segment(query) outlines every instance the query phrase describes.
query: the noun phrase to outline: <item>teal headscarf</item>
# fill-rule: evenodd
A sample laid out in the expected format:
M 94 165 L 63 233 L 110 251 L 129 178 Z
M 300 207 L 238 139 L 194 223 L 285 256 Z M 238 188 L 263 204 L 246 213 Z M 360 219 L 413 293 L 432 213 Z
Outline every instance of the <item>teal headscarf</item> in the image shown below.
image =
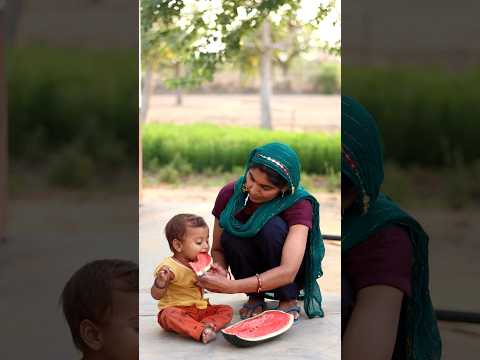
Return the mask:
M 408 298 L 405 316 L 400 319 L 398 338 L 408 359 L 440 359 L 441 353 L 441 341 L 429 291 L 428 236 L 417 222 L 384 194 L 380 192 L 380 187 L 383 181 L 383 158 L 379 133 L 374 120 L 367 110 L 351 98 L 342 96 L 342 173 L 352 181 L 359 195 L 354 211 L 348 211 L 342 217 L 342 255 L 347 254 L 352 248 L 366 240 L 373 234 L 382 228 L 392 224 L 400 225 L 407 229 L 413 247 L 412 296 Z
M 245 175 L 239 178 L 234 187 L 234 193 L 220 216 L 220 224 L 223 229 L 235 236 L 247 238 L 255 236 L 271 218 L 289 208 L 301 199 L 307 199 L 311 204 L 313 209 L 312 226 L 308 234 L 307 248 L 305 254 L 304 310 L 309 317 L 320 317 L 324 315 L 321 305 L 322 298 L 317 280 L 322 275 L 321 262 L 324 256 L 324 246 L 319 227 L 319 205 L 316 199 L 305 190 L 300 183 L 301 168 L 299 159 L 294 150 L 287 145 L 279 143 L 270 143 L 255 149 L 251 152 L 246 164 Z M 282 176 L 287 182 L 290 191 L 285 194 L 261 205 L 244 224 L 234 217 L 244 206 L 247 194 L 242 189 L 248 169 L 251 164 L 257 164 L 266 166 Z

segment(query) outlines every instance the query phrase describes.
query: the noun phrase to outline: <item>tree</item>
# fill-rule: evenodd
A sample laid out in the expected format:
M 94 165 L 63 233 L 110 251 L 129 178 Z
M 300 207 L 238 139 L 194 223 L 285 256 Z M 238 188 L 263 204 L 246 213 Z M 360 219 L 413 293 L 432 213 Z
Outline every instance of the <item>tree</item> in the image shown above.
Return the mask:
M 7 189 L 8 183 L 7 179 L 8 169 L 8 149 L 7 140 L 8 142 L 6 101 L 5 66 L 4 60 L 5 54 L 5 11 L 4 4 L 0 4 L 0 243 L 4 241 L 6 237 L 7 206 L 8 194 Z
M 334 8 L 333 0 L 223 0 L 142 0 L 141 5 L 142 51 L 144 58 L 143 63 L 148 64 L 154 59 L 159 50 L 170 53 L 175 60 L 183 65 L 184 73 L 179 77 L 172 77 L 166 81 L 166 85 L 173 89 L 195 87 L 206 81 L 212 80 L 215 72 L 223 63 L 233 61 L 244 51 L 250 51 L 249 42 L 243 40 L 261 35 L 260 51 L 261 61 L 262 127 L 271 127 L 269 106 L 271 89 L 270 76 L 273 52 L 278 47 L 288 48 L 288 42 L 281 44 L 272 41 L 272 27 L 278 27 L 284 24 L 295 24 L 319 28 L 322 21 Z M 302 15 L 309 20 L 302 24 Z

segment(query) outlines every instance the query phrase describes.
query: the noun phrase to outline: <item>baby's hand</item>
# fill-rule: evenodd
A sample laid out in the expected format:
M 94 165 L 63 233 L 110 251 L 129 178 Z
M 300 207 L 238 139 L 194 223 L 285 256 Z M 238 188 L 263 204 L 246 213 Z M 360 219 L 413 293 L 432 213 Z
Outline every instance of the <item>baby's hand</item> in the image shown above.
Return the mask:
M 158 272 L 155 281 L 155 286 L 159 288 L 164 288 L 173 280 L 174 280 L 175 276 L 171 269 L 167 266 L 162 266 Z

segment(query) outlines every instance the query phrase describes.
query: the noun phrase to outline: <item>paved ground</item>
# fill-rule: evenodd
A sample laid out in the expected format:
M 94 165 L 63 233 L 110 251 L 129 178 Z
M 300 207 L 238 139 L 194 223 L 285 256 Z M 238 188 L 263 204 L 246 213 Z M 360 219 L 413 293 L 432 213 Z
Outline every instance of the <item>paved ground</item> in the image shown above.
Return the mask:
M 326 316 L 320 319 L 307 319 L 303 313 L 300 322 L 282 337 L 271 342 L 253 348 L 243 349 L 233 347 L 220 336 L 213 342 L 206 345 L 163 331 L 156 323 L 157 304 L 149 295 L 154 267 L 161 259 L 169 254 L 168 246 L 162 232 L 165 223 L 173 214 L 186 211 L 196 213 L 205 217 L 210 224 L 214 219 L 210 212 L 217 191 L 205 189 L 190 189 L 188 200 L 182 197 L 179 190 L 171 189 L 158 189 L 149 191 L 148 188 L 144 194 L 144 200 L 140 212 L 140 356 L 142 360 L 158 359 L 161 354 L 168 354 L 169 359 L 186 359 L 194 354 L 212 359 L 239 359 L 255 357 L 266 359 L 340 359 L 340 250 L 337 245 L 327 244 L 324 268 L 326 275 L 320 282 L 325 299 L 324 304 Z M 246 296 L 242 294 L 230 295 L 208 293 L 211 303 L 222 303 L 232 305 L 235 310 L 234 322 L 239 320 L 237 312 Z M 324 208 L 337 208 L 338 197 L 322 194 L 325 198 Z M 339 226 L 339 219 L 337 215 L 338 224 L 335 224 L 334 216 L 329 222 L 331 232 L 336 231 L 335 227 Z M 326 210 L 324 219 L 329 219 Z M 339 210 L 332 213 L 339 214 Z

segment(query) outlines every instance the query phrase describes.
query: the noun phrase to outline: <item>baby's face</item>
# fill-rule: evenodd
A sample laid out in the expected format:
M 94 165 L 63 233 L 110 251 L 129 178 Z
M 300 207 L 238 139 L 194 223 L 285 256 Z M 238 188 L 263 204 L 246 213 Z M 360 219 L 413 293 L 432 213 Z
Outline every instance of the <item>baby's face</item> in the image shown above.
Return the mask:
M 103 347 L 101 351 L 103 358 L 115 360 L 137 360 L 139 355 L 138 348 L 139 341 L 138 334 L 139 321 L 138 312 L 138 292 L 123 292 L 118 290 L 114 290 L 112 296 L 113 303 L 109 320 L 102 328 Z
M 194 261 L 197 259 L 197 255 L 201 252 L 208 253 L 209 249 L 209 231 L 208 227 L 187 227 L 185 235 L 182 242 L 182 255 L 190 261 Z

